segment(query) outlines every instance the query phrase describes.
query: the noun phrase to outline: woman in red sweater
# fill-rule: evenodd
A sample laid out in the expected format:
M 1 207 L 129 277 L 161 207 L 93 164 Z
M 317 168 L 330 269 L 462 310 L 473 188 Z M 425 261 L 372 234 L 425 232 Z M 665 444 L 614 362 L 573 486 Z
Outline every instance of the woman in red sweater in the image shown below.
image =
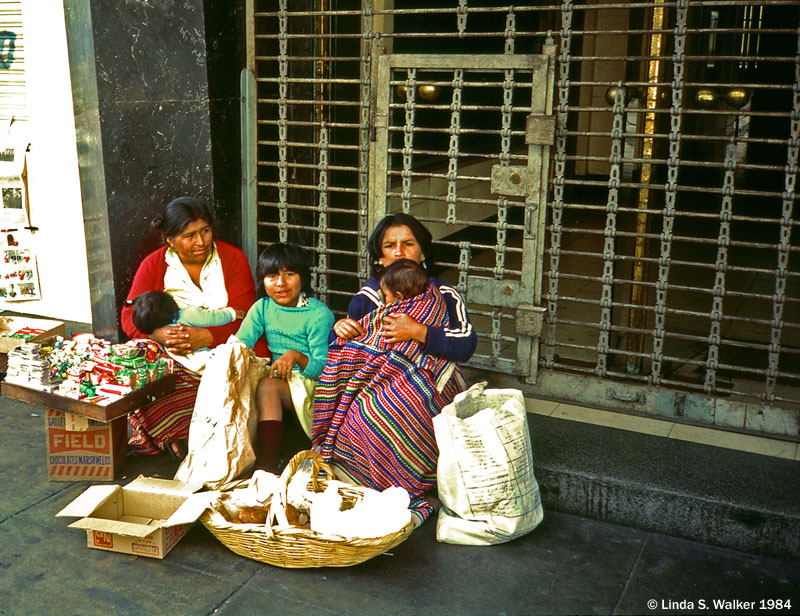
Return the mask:
M 201 347 L 213 347 L 226 341 L 240 326 L 239 320 L 217 327 L 191 327 L 176 323 L 160 327 L 148 335 L 138 331 L 133 322 L 133 301 L 145 291 L 166 291 L 175 299 L 180 309 L 193 306 L 212 310 L 227 307 L 246 312 L 255 301 L 255 288 L 249 264 L 243 252 L 235 247 L 214 239 L 212 213 L 206 205 L 192 197 L 180 197 L 167 204 L 164 213 L 151 224 L 164 235 L 165 245 L 144 258 L 136 273 L 121 316 L 122 329 L 130 338 L 149 338 L 158 342 L 177 358 Z M 130 453 L 153 454 L 166 451 L 180 460 L 186 453 L 186 439 L 201 377 L 176 361 L 175 368 L 177 381 L 175 391 L 167 397 L 130 413 L 128 419 L 134 431 L 128 443 Z

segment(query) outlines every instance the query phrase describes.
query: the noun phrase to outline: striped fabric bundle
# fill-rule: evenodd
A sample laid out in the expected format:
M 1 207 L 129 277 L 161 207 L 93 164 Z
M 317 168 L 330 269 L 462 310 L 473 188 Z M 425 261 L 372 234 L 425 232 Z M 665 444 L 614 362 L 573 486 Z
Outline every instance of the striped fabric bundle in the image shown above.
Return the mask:
M 165 450 L 166 444 L 171 440 L 188 438 L 189 426 L 196 400 L 198 388 L 201 376 L 175 362 L 173 371 L 176 377 L 175 390 L 165 397 L 128 413 L 128 421 L 132 428 L 131 435 L 128 444 L 128 452 L 134 454 L 158 454 Z
M 382 319 L 387 314 L 403 312 L 426 325 L 443 325 L 447 319 L 446 305 L 437 288 L 429 284 L 425 292 L 412 298 L 377 309 L 360 320 L 364 334 L 351 341 L 337 339 L 329 351 L 328 362 L 317 384 L 315 402 L 312 441 L 327 462 L 335 464 L 360 484 L 380 490 L 393 486 L 405 488 L 412 497 L 412 508 L 423 521 L 433 510 L 421 496 L 435 485 L 438 453 L 431 419 L 464 387 L 459 370 L 437 390 L 437 382 L 453 374 L 453 362 L 426 355 L 418 341 L 389 344 L 380 333 Z

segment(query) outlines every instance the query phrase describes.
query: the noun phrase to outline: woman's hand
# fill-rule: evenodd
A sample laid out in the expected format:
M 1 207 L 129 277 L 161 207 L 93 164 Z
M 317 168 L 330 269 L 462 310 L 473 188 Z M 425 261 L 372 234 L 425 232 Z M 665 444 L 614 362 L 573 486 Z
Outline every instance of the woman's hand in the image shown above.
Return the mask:
M 178 355 L 185 355 L 196 349 L 213 344 L 213 336 L 206 328 L 190 327 L 180 324 L 174 324 L 165 326 L 157 329 L 152 332 L 149 337 L 157 342 L 161 344 L 171 352 Z
M 350 318 L 344 318 L 334 323 L 333 330 L 336 335 L 344 339 L 349 340 L 361 335 L 363 332 L 361 325 L 356 321 Z
M 178 324 L 172 324 L 155 329 L 149 336 L 149 337 L 162 345 L 168 350 L 179 355 L 184 355 L 192 351 L 189 339 L 188 327 Z
M 271 363 L 268 373 L 270 377 L 288 381 L 290 377 L 295 365 L 299 366 L 301 370 L 307 366 L 308 362 L 308 357 L 299 351 L 291 350 L 285 353 Z
M 425 345 L 427 338 L 427 326 L 419 323 L 406 313 L 393 313 L 385 316 L 382 322 L 381 333 L 389 343 L 396 343 L 411 340 L 415 340 Z

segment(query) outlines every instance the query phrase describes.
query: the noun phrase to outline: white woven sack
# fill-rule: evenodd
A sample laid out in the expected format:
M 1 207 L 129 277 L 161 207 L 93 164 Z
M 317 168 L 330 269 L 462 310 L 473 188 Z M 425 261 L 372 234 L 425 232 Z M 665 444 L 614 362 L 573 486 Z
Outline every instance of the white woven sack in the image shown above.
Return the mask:
M 201 483 L 212 489 L 216 489 L 239 476 L 251 467 L 255 460 L 255 454 L 251 440 L 254 435 L 257 418 L 255 402 L 255 390 L 260 379 L 266 376 L 266 360 L 258 357 L 238 339 L 231 335 L 226 343 L 215 348 L 202 376 L 198 389 L 197 398 L 189 428 L 188 453 L 176 472 L 175 479 L 184 482 Z
M 456 544 L 487 545 L 508 542 L 531 531 L 544 519 L 538 484 L 534 476 L 531 444 L 522 392 L 515 389 L 485 389 L 486 383 L 479 383 L 461 393 L 433 419 L 439 454 L 437 474 L 439 497 L 442 502 L 437 524 L 437 541 Z

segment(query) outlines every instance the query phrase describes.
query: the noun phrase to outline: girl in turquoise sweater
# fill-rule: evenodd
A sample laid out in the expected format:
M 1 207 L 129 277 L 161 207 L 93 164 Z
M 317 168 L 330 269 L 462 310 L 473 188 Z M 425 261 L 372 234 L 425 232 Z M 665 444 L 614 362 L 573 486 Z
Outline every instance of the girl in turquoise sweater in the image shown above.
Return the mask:
M 236 335 L 251 349 L 261 336 L 265 336 L 273 357 L 268 376 L 259 382 L 256 395 L 259 418 L 257 431 L 256 468 L 277 473 L 284 430 L 285 411 L 295 413 L 304 432 L 309 437 L 313 412 L 314 386 L 326 363 L 328 347 L 328 338 L 334 322 L 334 315 L 322 302 L 310 297 L 310 260 L 306 251 L 298 245 L 290 243 L 276 243 L 262 251 L 257 262 L 257 279 L 263 281 L 267 296 L 257 301 L 249 310 Z

